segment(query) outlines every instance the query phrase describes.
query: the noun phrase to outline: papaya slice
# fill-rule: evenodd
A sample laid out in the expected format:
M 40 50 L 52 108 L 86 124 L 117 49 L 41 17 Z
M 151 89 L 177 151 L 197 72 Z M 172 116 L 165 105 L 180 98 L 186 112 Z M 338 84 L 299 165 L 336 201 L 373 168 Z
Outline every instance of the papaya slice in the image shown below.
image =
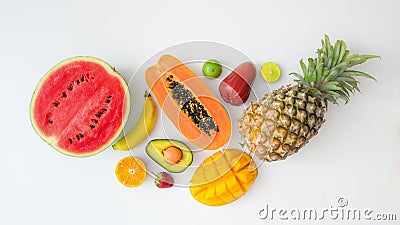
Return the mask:
M 231 134 L 231 123 L 229 115 L 224 107 L 207 86 L 199 77 L 177 58 L 171 55 L 162 55 L 156 66 L 151 66 L 146 70 L 145 77 L 147 84 L 156 98 L 159 105 L 167 116 L 186 139 L 198 147 L 203 149 L 214 150 L 219 148 L 229 141 Z

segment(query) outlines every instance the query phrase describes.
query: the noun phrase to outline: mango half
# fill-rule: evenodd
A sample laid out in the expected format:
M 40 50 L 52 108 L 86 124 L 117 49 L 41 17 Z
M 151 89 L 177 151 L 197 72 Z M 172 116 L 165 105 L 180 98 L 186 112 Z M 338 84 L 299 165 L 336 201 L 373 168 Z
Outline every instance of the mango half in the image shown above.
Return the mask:
M 256 179 L 258 172 L 256 165 L 250 155 L 240 150 L 226 149 L 221 152 L 217 152 L 204 160 L 204 161 L 197 169 L 190 181 L 190 191 L 192 196 L 201 203 L 211 206 L 221 206 L 233 202 L 245 194 Z

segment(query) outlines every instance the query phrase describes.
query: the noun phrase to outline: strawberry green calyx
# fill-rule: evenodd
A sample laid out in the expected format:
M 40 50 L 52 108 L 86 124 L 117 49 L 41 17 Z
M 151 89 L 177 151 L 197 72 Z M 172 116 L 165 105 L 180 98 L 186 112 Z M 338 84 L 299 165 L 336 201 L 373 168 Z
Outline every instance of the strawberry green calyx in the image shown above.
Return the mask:
M 174 182 L 172 176 L 165 172 L 161 172 L 157 174 L 152 174 L 155 175 L 155 185 L 159 188 L 168 188 L 173 186 Z

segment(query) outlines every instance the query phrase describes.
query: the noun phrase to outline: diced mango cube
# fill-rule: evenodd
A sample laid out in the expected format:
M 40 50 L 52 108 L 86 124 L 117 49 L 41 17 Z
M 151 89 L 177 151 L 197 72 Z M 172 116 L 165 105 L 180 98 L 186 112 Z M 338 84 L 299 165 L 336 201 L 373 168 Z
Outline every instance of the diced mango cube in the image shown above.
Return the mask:
M 229 149 L 222 152 L 218 152 L 206 159 L 199 167 L 194 174 L 191 180 L 190 192 L 196 200 L 204 204 L 212 206 L 220 206 L 234 201 L 245 194 L 253 183 L 257 176 L 258 172 L 256 167 L 250 156 L 242 151 Z

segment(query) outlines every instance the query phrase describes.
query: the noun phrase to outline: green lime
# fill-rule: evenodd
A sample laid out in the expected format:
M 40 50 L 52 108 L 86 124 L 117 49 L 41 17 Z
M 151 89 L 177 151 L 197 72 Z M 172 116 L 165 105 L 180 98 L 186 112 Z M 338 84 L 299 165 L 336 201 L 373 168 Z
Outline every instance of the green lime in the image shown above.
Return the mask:
M 208 78 L 216 78 L 220 75 L 222 71 L 222 67 L 218 60 L 214 60 L 216 59 L 212 59 L 207 61 L 203 64 L 202 70 L 203 74 Z
M 273 62 L 268 62 L 264 64 L 263 64 L 261 68 L 261 72 L 264 79 L 268 82 L 274 82 L 278 80 L 280 76 L 280 70 L 277 64 Z

